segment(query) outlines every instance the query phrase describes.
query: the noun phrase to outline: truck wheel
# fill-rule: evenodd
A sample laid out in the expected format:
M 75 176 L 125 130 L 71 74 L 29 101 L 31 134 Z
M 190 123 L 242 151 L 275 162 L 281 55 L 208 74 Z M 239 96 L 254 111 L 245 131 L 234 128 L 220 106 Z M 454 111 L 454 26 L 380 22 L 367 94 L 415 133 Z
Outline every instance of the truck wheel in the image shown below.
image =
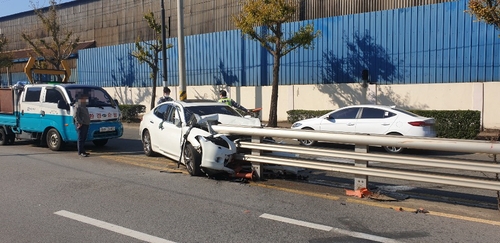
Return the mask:
M 184 150 L 184 159 L 186 168 L 188 172 L 191 176 L 201 176 L 202 172 L 200 168 L 201 162 L 201 156 L 199 152 L 190 144 L 186 144 L 186 146 Z
M 8 140 L 5 130 L 2 128 L 0 128 L 0 145 L 6 145 L 8 144 Z
M 97 140 L 93 140 L 93 144 L 98 147 L 102 147 L 106 145 L 108 141 L 108 139 L 101 139 Z
M 157 154 L 152 150 L 151 136 L 148 130 L 145 130 L 142 136 L 143 148 L 144 151 L 146 156 L 151 157 Z
M 57 130 L 53 128 L 47 132 L 46 139 L 46 141 L 48 148 L 54 151 L 58 151 L 62 149 L 63 145 L 63 142 L 61 136 Z

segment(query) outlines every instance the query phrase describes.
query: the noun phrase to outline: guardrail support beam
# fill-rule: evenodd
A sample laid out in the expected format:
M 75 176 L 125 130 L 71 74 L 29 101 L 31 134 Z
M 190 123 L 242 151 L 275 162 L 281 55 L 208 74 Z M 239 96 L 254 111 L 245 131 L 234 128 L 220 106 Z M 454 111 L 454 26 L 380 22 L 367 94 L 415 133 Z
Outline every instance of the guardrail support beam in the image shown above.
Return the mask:
M 354 190 L 358 190 L 362 188 L 367 188 L 368 180 L 368 176 L 364 175 L 355 175 L 354 182 Z M 356 144 L 355 147 L 355 152 L 360 153 L 368 153 L 369 147 L 370 146 L 364 145 L 360 145 Z M 366 160 L 360 160 L 356 159 L 355 162 L 355 166 L 358 167 L 368 167 L 368 161 Z
M 263 168 L 261 165 L 261 163 L 255 162 L 253 162 L 252 165 L 252 169 L 256 176 L 255 180 L 261 180 L 263 177 Z M 257 136 L 252 136 L 251 141 L 253 143 L 261 143 L 261 137 Z M 259 149 L 252 149 L 251 154 L 256 156 L 260 156 L 261 154 L 261 150 Z

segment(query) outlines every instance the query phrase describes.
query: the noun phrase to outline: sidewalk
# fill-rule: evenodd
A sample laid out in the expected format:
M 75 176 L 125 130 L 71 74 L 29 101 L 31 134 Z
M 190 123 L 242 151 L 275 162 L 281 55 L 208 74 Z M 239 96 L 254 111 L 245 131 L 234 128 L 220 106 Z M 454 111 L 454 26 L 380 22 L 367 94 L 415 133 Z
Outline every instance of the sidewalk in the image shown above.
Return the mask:
M 486 129 L 485 131 L 481 131 L 476 137 L 476 140 L 481 140 L 494 141 L 498 141 L 500 136 L 500 130 L 490 129 Z

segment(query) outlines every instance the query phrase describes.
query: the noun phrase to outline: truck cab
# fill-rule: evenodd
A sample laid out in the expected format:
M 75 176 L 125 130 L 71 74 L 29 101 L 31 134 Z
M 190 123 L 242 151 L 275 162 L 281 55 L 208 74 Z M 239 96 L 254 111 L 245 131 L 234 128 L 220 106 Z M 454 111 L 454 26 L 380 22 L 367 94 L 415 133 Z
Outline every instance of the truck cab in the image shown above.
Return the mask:
M 76 142 L 78 138 L 76 128 L 73 122 L 73 115 L 76 109 L 74 106 L 78 95 L 85 94 L 89 97 L 87 107 L 89 111 L 91 123 L 89 127 L 89 132 L 87 137 L 87 141 L 91 141 L 97 146 L 103 146 L 107 143 L 109 139 L 122 137 L 123 131 L 123 127 L 120 119 L 121 115 L 116 101 L 101 87 L 89 85 L 67 84 L 28 84 L 21 87 L 17 85 L 11 89 L 13 106 L 12 112 L 4 110 L 0 110 L 0 144 L 14 143 L 15 138 L 36 140 L 46 145 L 52 150 L 60 150 L 66 142 Z M 3 103 L 8 99 L 2 98 Z M 4 138 L 2 143 L 2 134 Z

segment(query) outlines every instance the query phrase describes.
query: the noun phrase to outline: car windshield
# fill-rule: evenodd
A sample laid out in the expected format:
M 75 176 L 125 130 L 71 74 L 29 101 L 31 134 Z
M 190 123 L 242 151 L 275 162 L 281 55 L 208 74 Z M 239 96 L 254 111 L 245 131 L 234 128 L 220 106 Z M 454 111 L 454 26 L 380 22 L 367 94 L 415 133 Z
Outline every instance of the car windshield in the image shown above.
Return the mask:
M 69 94 L 71 101 L 71 103 L 75 102 L 78 96 L 78 95 L 85 94 L 88 96 L 88 102 L 87 107 L 113 107 L 115 106 L 114 102 L 106 91 L 100 88 L 96 87 L 66 87 L 67 93 Z
M 185 107 L 185 115 L 186 121 L 190 119 L 193 114 L 196 114 L 200 116 L 215 114 L 223 114 L 241 117 L 241 115 L 236 111 L 230 107 L 228 106 L 215 105 L 211 106 L 197 106 Z
M 402 113 L 409 115 L 413 117 L 420 117 L 420 116 L 414 113 L 398 108 L 391 108 Z

